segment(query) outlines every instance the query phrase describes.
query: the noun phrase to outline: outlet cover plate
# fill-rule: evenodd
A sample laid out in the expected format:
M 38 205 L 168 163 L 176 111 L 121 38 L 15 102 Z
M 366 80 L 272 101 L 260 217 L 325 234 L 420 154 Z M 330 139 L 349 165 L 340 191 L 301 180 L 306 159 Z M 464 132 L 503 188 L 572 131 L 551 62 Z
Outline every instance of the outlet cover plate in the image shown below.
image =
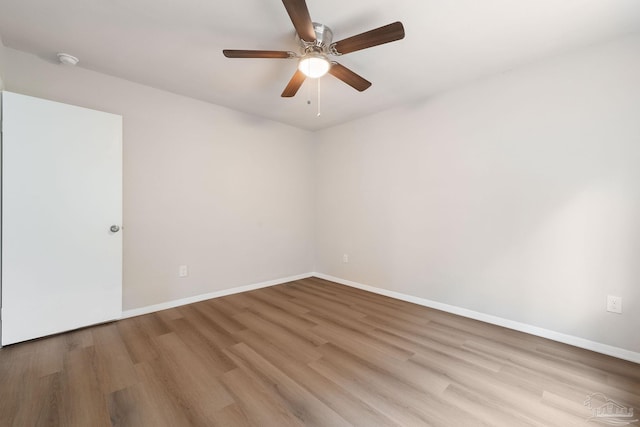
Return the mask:
M 179 277 L 183 278 L 188 276 L 188 266 L 186 265 L 181 265 L 180 264 L 178 273 Z
M 617 296 L 608 295 L 607 298 L 607 311 L 610 312 L 622 314 L 622 298 Z

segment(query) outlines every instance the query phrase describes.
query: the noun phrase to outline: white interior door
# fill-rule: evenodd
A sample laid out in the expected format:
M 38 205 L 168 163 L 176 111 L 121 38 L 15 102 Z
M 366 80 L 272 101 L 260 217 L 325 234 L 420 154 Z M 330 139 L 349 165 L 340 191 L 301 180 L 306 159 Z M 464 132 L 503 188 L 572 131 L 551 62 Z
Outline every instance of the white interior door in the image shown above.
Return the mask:
M 7 92 L 2 92 L 2 345 L 18 342 L 119 318 L 122 310 L 122 231 L 110 231 L 111 225 L 120 226 L 122 215 L 122 117 L 116 115 Z

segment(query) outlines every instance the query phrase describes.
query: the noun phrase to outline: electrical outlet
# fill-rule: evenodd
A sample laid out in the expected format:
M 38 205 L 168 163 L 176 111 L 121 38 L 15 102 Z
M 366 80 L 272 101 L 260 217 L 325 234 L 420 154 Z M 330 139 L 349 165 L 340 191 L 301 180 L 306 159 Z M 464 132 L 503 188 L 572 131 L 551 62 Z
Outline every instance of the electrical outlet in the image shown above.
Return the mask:
M 349 261 L 349 255 L 347 254 L 343 254 L 343 263 L 348 263 Z
M 607 311 L 609 312 L 618 313 L 622 314 L 622 297 L 608 295 L 607 298 Z
M 179 271 L 178 273 L 179 277 L 183 278 L 188 276 L 188 266 L 186 265 L 180 265 L 179 267 Z

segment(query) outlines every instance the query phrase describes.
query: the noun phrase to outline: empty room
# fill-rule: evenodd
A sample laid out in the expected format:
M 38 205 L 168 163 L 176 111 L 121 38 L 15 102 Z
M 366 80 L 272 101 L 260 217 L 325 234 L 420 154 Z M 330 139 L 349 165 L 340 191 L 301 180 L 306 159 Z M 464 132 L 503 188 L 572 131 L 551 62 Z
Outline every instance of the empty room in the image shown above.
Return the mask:
M 411 1 L 255 0 L 232 2 L 121 0 L 0 0 L 0 88 L 2 120 L 0 426 L 172 426 L 640 426 L 640 2 L 636 0 Z

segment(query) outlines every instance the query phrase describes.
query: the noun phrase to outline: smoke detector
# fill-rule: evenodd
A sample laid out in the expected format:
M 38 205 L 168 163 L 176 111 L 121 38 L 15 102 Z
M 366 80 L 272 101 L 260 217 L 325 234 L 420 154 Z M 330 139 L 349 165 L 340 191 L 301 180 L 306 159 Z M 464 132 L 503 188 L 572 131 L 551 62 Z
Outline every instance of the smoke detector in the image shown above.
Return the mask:
M 66 53 L 58 53 L 57 55 L 58 59 L 61 64 L 74 66 L 79 62 L 78 58 Z

